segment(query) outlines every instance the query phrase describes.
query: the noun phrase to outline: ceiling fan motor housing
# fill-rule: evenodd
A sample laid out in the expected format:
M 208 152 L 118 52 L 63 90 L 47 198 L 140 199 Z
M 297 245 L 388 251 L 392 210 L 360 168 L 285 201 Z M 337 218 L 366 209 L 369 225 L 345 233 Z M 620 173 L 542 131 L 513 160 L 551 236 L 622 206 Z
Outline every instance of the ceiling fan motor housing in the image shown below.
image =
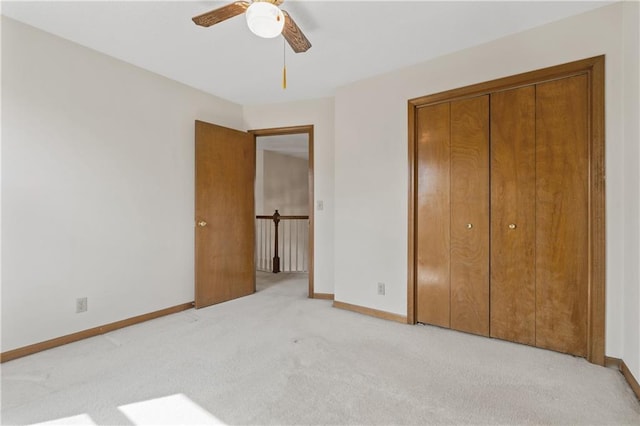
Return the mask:
M 274 38 L 281 34 L 285 23 L 285 18 L 283 12 L 276 6 L 275 2 L 267 1 L 254 1 L 247 9 L 245 14 L 248 26 L 253 33 L 264 38 Z

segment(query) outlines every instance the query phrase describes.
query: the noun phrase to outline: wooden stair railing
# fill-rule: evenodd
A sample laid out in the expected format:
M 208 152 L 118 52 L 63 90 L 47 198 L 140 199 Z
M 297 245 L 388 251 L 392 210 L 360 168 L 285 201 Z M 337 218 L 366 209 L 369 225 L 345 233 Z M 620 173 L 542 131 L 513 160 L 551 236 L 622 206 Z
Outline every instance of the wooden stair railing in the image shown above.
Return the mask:
M 279 243 L 279 225 L 281 221 L 300 221 L 304 220 L 308 222 L 309 216 L 303 215 L 280 215 L 278 210 L 276 209 L 273 215 L 256 215 L 256 221 L 263 221 L 268 220 L 273 221 L 274 226 L 273 241 L 273 256 L 271 259 L 271 272 L 276 273 L 282 272 L 279 251 L 281 244 L 283 249 L 283 257 L 288 247 L 289 255 L 288 272 L 306 272 L 306 256 L 308 251 L 306 246 L 301 246 L 297 223 L 296 226 L 295 254 L 296 263 L 295 268 L 292 268 L 292 253 L 293 247 L 291 225 L 289 225 L 289 237 L 288 246 L 283 234 L 282 243 Z M 257 245 L 258 251 L 266 246 L 267 241 L 260 241 L 264 237 L 263 232 L 257 232 Z M 259 270 L 265 270 L 264 265 L 264 258 L 259 258 L 257 264 Z M 303 255 L 302 262 L 302 268 L 298 269 L 299 263 L 298 257 L 301 250 Z M 269 247 L 271 239 L 271 234 L 270 230 L 267 234 L 269 238 Z M 306 235 L 303 235 L 301 239 L 306 240 Z M 282 228 L 284 233 L 285 228 Z

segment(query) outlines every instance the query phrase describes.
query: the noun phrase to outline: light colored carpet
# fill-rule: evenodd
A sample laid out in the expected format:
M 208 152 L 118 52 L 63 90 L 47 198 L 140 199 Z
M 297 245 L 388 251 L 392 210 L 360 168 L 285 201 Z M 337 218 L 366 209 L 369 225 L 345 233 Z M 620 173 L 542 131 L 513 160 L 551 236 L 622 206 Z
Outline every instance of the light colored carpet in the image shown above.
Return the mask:
M 261 285 L 257 294 L 197 311 L 190 310 L 2 364 L 2 424 L 25 424 L 58 420 L 64 424 L 316 424 L 572 424 L 640 424 L 640 406 L 619 372 L 589 364 L 585 360 L 548 351 L 428 326 L 409 326 L 332 308 L 329 301 L 306 299 L 307 275 L 259 274 Z

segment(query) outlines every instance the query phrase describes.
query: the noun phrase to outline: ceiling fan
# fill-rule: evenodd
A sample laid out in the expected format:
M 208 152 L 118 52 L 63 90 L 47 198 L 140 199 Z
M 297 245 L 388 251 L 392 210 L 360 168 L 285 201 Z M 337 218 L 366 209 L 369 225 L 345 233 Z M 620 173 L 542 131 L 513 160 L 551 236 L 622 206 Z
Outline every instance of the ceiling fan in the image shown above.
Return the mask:
M 296 54 L 297 53 L 305 52 L 311 47 L 311 43 L 302 32 L 295 22 L 287 12 L 279 8 L 284 0 L 253 0 L 249 1 L 236 1 L 230 4 L 194 17 L 192 19 L 195 24 L 205 27 L 208 27 L 221 22 L 238 15 L 245 13 L 248 26 L 253 33 L 264 38 L 272 38 L 282 34 Z

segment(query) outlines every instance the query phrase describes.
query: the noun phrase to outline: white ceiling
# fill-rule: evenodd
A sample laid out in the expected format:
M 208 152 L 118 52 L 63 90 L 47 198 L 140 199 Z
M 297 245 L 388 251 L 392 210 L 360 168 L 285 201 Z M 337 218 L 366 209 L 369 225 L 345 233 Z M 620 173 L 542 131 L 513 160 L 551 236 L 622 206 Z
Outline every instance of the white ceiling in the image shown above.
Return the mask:
M 449 1 L 314 1 L 286 0 L 282 7 L 289 12 L 314 46 L 306 53 L 294 54 L 288 46 L 286 50 L 288 88 L 282 91 L 283 38 L 261 39 L 249 32 L 243 15 L 208 28 L 198 27 L 191 21 L 191 17 L 226 4 L 230 1 L 94 1 L 48 2 L 2 1 L 2 14 L 180 82 L 243 105 L 270 103 L 331 96 L 339 86 L 413 64 L 602 6 L 608 2 L 580 1 L 557 2 L 541 1 L 494 2 L 476 1 L 467 2 Z

